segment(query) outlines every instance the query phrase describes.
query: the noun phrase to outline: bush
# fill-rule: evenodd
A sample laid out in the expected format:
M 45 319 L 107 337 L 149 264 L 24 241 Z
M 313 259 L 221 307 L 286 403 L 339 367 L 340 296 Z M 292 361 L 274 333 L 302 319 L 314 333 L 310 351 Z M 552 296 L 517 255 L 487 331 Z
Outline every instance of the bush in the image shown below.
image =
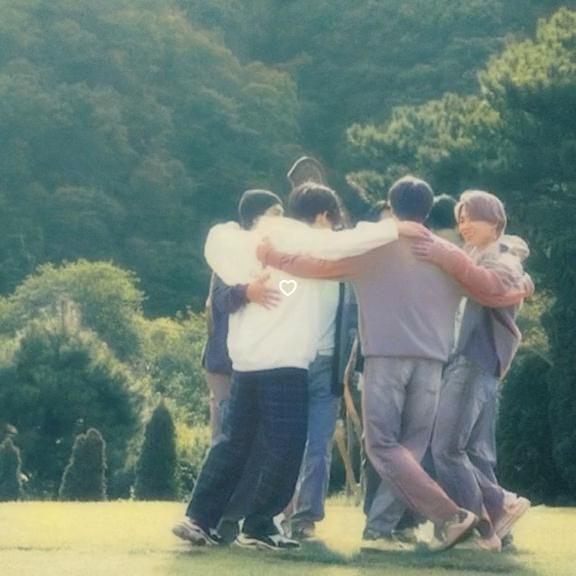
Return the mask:
M 19 500 L 22 495 L 21 472 L 21 462 L 19 449 L 13 444 L 12 440 L 9 436 L 0 446 L 0 501 L 8 501 Z
M 500 478 L 504 486 L 527 496 L 537 502 L 552 503 L 565 492 L 565 486 L 557 469 L 553 457 L 553 442 L 549 416 L 550 395 L 547 384 L 550 365 L 540 357 L 532 353 L 524 353 L 518 357 L 505 382 L 502 393 L 498 423 L 498 465 Z
M 99 431 L 92 428 L 85 434 L 78 435 L 75 440 L 70 461 L 65 470 L 59 492 L 60 500 L 87 501 L 101 501 L 106 499 L 106 482 L 105 443 Z
M 138 464 L 135 491 L 136 498 L 143 500 L 175 500 L 178 496 L 178 485 L 176 477 L 176 446 L 175 427 L 170 413 L 163 402 L 158 405 L 146 427 L 144 442 Z

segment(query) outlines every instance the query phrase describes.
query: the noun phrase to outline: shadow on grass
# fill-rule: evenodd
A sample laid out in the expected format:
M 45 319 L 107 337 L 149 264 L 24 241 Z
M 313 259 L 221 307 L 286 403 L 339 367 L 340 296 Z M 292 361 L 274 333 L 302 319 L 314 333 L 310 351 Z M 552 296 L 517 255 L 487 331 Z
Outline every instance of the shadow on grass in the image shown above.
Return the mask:
M 405 552 L 360 552 L 353 555 L 340 554 L 319 541 L 305 543 L 299 551 L 272 551 L 268 552 L 242 549 L 235 547 L 190 550 L 178 554 L 178 562 L 193 557 L 197 563 L 200 559 L 208 561 L 210 557 L 226 571 L 225 565 L 240 568 L 239 564 L 258 563 L 262 568 L 264 574 L 267 566 L 272 574 L 274 570 L 273 566 L 283 566 L 307 564 L 370 570 L 385 567 L 390 573 L 401 574 L 402 569 L 421 570 L 443 570 L 461 574 L 475 573 L 488 574 L 512 574 L 520 576 L 538 576 L 536 572 L 519 562 L 519 556 L 529 561 L 526 554 L 508 553 L 498 554 L 469 550 L 451 550 L 440 553 L 432 553 L 424 548 Z

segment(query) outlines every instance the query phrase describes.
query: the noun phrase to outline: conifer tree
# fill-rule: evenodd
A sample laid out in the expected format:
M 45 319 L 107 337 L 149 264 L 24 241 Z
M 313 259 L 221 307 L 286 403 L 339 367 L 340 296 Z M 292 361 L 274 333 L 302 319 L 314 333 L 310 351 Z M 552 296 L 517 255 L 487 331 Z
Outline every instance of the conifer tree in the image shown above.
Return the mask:
M 178 492 L 176 473 L 177 458 L 176 453 L 175 427 L 170 413 L 163 402 L 158 405 L 146 427 L 144 442 L 138 464 L 135 492 L 138 499 L 145 500 L 173 500 L 177 498 Z
M 73 447 L 70 461 L 65 470 L 59 492 L 60 500 L 87 501 L 100 501 L 106 499 L 106 484 L 105 475 L 106 471 L 105 454 L 105 443 L 99 431 L 93 428 L 88 430 L 86 434 L 81 434 L 77 436 Z
M 13 444 L 12 439 L 8 436 L 0 446 L 0 501 L 8 501 L 19 500 L 22 495 L 21 472 L 21 462 L 19 449 Z

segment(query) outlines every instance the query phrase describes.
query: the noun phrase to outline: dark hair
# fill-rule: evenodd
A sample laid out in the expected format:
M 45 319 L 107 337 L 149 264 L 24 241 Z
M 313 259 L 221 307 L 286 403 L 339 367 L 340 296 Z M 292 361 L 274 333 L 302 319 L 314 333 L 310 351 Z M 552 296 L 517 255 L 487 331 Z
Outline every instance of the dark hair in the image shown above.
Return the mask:
M 312 181 L 308 181 L 292 190 L 289 196 L 288 203 L 288 209 L 289 215 L 298 220 L 304 221 L 312 224 L 318 215 L 326 212 L 328 217 L 334 226 L 341 225 L 343 218 L 341 201 L 335 192 L 330 188 L 326 186 Z
M 395 182 L 389 190 L 388 197 L 391 207 L 396 217 L 400 220 L 407 220 L 421 223 L 425 221 L 432 207 L 434 196 L 432 189 L 429 184 L 422 180 L 411 176 L 407 176 Z
M 386 200 L 379 200 L 369 207 L 365 214 L 363 220 L 370 222 L 378 222 L 381 220 L 383 211 L 391 211 L 390 203 Z
M 452 229 L 456 227 L 455 209 L 457 202 L 454 198 L 446 194 L 442 194 L 434 198 L 434 202 L 425 224 L 432 230 Z
M 238 208 L 240 224 L 243 229 L 250 229 L 253 225 L 256 219 L 261 216 L 271 207 L 278 204 L 282 206 L 282 200 L 275 194 L 267 190 L 253 189 L 244 192 L 240 200 Z

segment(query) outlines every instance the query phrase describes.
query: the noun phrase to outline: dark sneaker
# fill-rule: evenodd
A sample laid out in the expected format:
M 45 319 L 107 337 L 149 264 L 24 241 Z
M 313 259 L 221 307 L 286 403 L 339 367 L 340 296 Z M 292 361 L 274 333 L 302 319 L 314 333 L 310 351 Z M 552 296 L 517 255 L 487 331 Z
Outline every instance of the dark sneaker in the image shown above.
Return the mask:
M 250 549 L 271 550 L 277 551 L 286 550 L 295 550 L 300 548 L 299 542 L 291 539 L 281 534 L 263 535 L 252 535 L 241 533 L 236 539 L 236 544 L 241 547 Z
M 477 516 L 471 512 L 461 508 L 453 517 L 442 524 L 436 526 L 437 540 L 429 546 L 432 551 L 440 551 L 445 550 L 451 547 L 466 536 L 472 529 L 478 521 Z
M 290 534 L 293 539 L 300 540 L 310 540 L 315 538 L 315 527 L 314 523 L 307 523 L 309 524 L 292 525 Z
M 186 518 L 173 526 L 172 531 L 177 537 L 190 543 L 195 546 L 214 546 L 220 544 L 220 539 L 216 532 L 206 529 L 196 522 L 188 518 Z

